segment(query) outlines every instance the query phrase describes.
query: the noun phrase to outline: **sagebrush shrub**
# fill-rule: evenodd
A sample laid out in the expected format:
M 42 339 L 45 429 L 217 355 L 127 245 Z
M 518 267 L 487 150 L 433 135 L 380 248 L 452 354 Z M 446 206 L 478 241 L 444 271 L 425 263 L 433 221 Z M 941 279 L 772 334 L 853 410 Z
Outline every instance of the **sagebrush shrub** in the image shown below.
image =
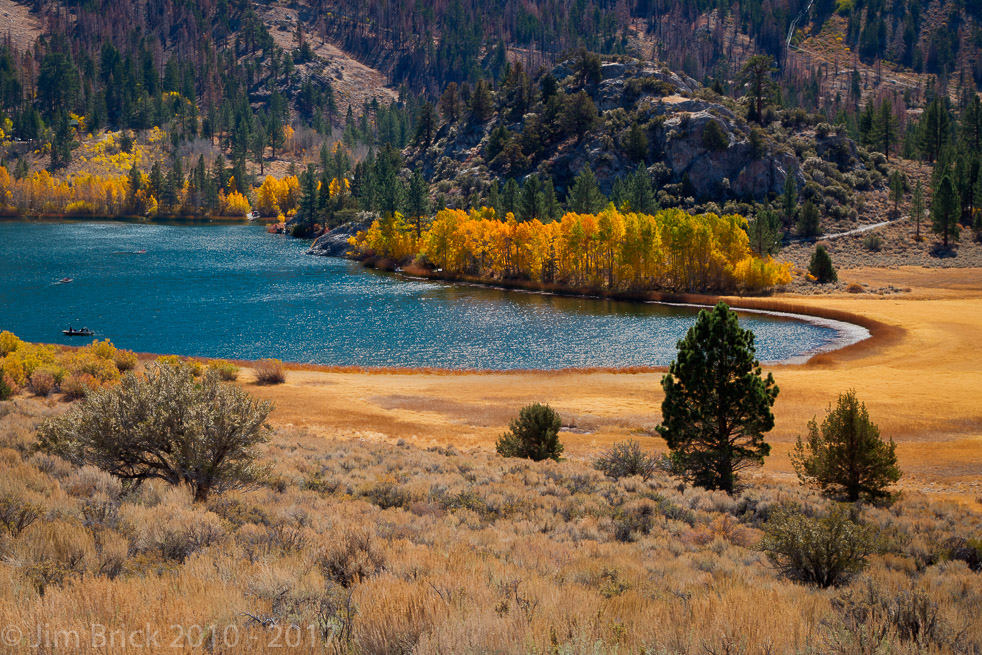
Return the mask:
M 814 517 L 806 516 L 797 505 L 785 505 L 775 510 L 764 528 L 766 534 L 759 545 L 774 566 L 784 575 L 793 580 L 814 584 L 824 588 L 841 584 L 865 567 L 868 557 L 883 550 L 884 544 L 879 531 L 873 526 L 861 524 L 852 518 L 848 507 L 835 503 L 825 514 Z
M 642 499 L 619 509 L 614 516 L 614 535 L 617 540 L 623 542 L 632 542 L 640 535 L 645 535 L 650 532 L 654 524 L 654 520 L 657 514 L 657 506 L 652 500 Z
M 384 568 L 385 556 L 373 532 L 365 529 L 353 528 L 344 528 L 337 534 L 320 554 L 318 562 L 327 578 L 345 587 L 350 587 L 353 583 L 376 574 Z
M 254 368 L 258 383 L 266 385 L 280 384 L 285 382 L 285 370 L 282 361 L 275 359 L 262 359 L 255 363 Z
M 862 245 L 867 250 L 873 252 L 879 252 L 882 248 L 883 244 L 883 240 L 881 236 L 875 234 L 871 234 L 864 237 Z
M 646 481 L 650 478 L 657 468 L 657 458 L 644 452 L 641 447 L 640 443 L 634 440 L 615 443 L 594 461 L 594 467 L 609 477 L 615 479 L 632 476 L 639 476 Z
M 13 537 L 17 536 L 41 517 L 44 513 L 43 507 L 26 499 L 23 493 L 19 493 L 12 489 L 0 489 L 0 527 Z
M 92 464 L 122 479 L 138 481 L 156 479 L 190 488 L 198 501 L 205 501 L 211 491 L 231 488 L 256 480 L 261 470 L 254 465 L 258 446 L 267 441 L 270 430 L 266 420 L 273 407 L 269 402 L 254 400 L 234 385 L 221 383 L 213 371 L 197 382 L 190 367 L 152 364 L 141 379 L 128 373 L 120 385 L 93 393 L 66 414 L 44 421 L 38 431 L 40 449 L 79 464 Z

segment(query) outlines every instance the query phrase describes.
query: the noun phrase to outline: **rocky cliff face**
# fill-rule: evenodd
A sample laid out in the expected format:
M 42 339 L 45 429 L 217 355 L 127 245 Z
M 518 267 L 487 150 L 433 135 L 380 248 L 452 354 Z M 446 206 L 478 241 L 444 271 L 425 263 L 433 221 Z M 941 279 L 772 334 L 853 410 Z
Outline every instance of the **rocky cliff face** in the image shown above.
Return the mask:
M 635 171 L 641 162 L 647 167 L 663 205 L 752 200 L 761 201 L 780 195 L 789 174 L 801 190 L 812 180 L 802 165 L 805 155 L 794 150 L 792 135 L 777 122 L 765 129 L 746 123 L 741 106 L 710 91 L 692 79 L 635 59 L 603 63 L 599 81 L 583 84 L 573 62 L 561 64 L 552 71 L 565 104 L 586 92 L 599 114 L 590 129 L 580 132 L 561 129 L 563 107 L 550 111 L 549 103 L 537 102 L 519 120 L 509 120 L 507 105 L 498 97 L 494 116 L 483 124 L 471 124 L 465 120 L 441 125 L 429 147 L 412 146 L 406 150 L 407 167 L 420 170 L 452 204 L 457 196 L 461 202 L 475 189 L 482 191 L 492 180 L 523 179 L 532 174 L 551 177 L 560 196 L 565 194 L 576 175 L 589 164 L 594 171 L 603 191 L 610 192 L 615 180 Z M 835 164 L 843 174 L 864 167 L 853 143 L 842 137 L 833 137 L 835 143 L 822 141 L 816 155 Z M 513 145 L 502 155 L 499 144 L 505 133 Z

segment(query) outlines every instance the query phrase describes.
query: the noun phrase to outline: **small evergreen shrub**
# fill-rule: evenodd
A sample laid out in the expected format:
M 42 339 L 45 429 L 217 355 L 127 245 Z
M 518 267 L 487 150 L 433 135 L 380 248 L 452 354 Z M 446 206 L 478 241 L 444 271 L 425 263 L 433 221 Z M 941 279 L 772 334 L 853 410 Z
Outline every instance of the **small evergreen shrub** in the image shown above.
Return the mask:
M 707 150 L 716 151 L 721 151 L 726 149 L 729 145 L 729 139 L 726 133 L 715 120 L 711 120 L 706 123 L 702 133 L 702 139 L 703 145 Z
M 812 256 L 808 271 L 818 283 L 833 283 L 838 281 L 837 273 L 832 262 L 830 255 L 823 245 L 818 245 Z
M 517 457 L 540 461 L 547 459 L 558 460 L 564 448 L 557 437 L 562 424 L 559 414 L 547 405 L 536 403 L 525 407 L 520 412 L 519 417 L 511 422 L 509 431 L 505 433 L 498 439 L 496 447 L 498 453 L 506 457 Z

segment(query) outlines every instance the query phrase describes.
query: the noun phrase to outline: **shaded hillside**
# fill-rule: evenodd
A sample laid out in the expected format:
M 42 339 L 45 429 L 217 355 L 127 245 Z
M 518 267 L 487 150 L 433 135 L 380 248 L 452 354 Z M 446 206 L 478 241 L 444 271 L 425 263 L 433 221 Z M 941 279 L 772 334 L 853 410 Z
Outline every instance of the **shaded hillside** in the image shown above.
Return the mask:
M 848 139 L 824 127 L 816 134 L 811 119 L 794 114 L 774 115 L 774 123 L 763 129 L 744 120 L 746 108 L 703 87 L 692 79 L 640 61 L 622 57 L 591 64 L 581 56 L 562 63 L 549 73 L 533 78 L 515 66 L 494 95 L 488 116 L 477 115 L 473 91 L 470 110 L 461 110 L 455 118 L 447 95 L 441 102 L 443 117 L 430 141 L 422 136 L 406 150 L 407 166 L 418 169 L 452 202 L 463 203 L 475 187 L 482 192 L 494 182 L 505 188 L 509 179 L 525 180 L 531 176 L 551 180 L 560 199 L 568 196 L 577 176 L 588 167 L 595 173 L 601 191 L 617 199 L 622 183 L 642 166 L 648 174 L 657 202 L 663 206 L 692 206 L 698 203 L 765 202 L 781 195 L 789 174 L 805 199 L 812 199 L 834 216 L 846 217 L 853 190 L 877 186 L 883 179 L 873 160 Z M 592 65 L 595 72 L 583 72 Z

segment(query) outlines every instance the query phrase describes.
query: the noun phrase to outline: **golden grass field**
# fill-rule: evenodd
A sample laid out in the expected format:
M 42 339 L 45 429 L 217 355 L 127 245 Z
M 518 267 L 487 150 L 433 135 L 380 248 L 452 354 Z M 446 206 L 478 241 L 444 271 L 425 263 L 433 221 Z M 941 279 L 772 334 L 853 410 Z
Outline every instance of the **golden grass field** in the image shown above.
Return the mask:
M 779 295 L 774 301 L 809 308 L 839 309 L 902 329 L 836 353 L 818 356 L 806 365 L 781 365 L 770 367 L 781 390 L 775 409 L 776 428 L 768 437 L 774 449 L 762 472 L 778 478 L 793 478 L 787 454 L 812 417 L 821 416 L 838 393 L 854 387 L 884 435 L 896 440 L 904 479 L 901 486 L 959 500 L 982 512 L 982 371 L 982 269 L 856 269 L 841 272 L 843 282 L 862 281 L 875 288 L 890 285 L 911 289 L 910 293 L 890 295 L 848 294 L 813 296 Z M 532 402 L 547 402 L 557 409 L 575 430 L 564 434 L 567 457 L 586 458 L 610 443 L 632 437 L 657 450 L 664 450 L 664 442 L 651 434 L 660 419 L 661 373 L 606 373 L 548 372 L 489 374 L 338 373 L 292 370 L 283 386 L 261 387 L 246 383 L 251 392 L 276 402 L 275 425 L 307 428 L 317 434 L 385 440 L 405 439 L 420 446 L 441 445 L 490 447 L 522 405 Z

